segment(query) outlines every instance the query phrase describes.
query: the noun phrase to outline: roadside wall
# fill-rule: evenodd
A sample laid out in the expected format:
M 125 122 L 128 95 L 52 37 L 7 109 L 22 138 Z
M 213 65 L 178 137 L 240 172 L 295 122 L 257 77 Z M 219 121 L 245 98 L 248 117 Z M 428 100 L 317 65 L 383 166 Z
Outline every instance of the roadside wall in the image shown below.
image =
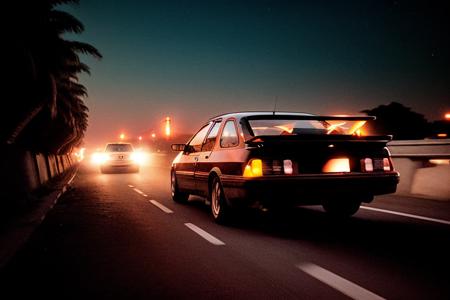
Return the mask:
M 12 146 L 5 146 L 0 149 L 0 214 L 4 213 L 11 209 L 24 207 L 35 199 L 34 192 L 47 183 L 51 179 L 64 173 L 74 167 L 75 161 L 70 154 L 60 155 L 47 155 L 39 153 L 33 153 L 29 151 Z
M 440 140 L 430 140 L 394 141 L 389 143 L 388 147 L 391 152 L 396 170 L 400 172 L 400 183 L 397 189 L 397 194 L 402 195 L 419 197 L 436 200 L 450 201 L 450 139 L 444 139 Z

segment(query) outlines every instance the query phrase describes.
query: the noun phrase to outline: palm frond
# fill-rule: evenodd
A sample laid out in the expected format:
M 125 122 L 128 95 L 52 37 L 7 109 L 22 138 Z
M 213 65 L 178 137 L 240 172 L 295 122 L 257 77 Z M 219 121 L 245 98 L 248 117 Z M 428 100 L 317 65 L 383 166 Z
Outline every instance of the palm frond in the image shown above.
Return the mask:
M 70 41 L 66 40 L 65 42 L 69 47 L 71 49 L 76 52 L 84 54 L 90 55 L 98 59 L 101 59 L 102 57 L 101 53 L 93 46 L 87 43 L 75 41 Z
M 77 18 L 70 14 L 66 12 L 57 10 L 52 10 L 49 15 L 49 22 L 52 29 L 56 31 L 58 35 L 67 32 L 77 33 L 82 33 L 84 30 L 84 26 Z

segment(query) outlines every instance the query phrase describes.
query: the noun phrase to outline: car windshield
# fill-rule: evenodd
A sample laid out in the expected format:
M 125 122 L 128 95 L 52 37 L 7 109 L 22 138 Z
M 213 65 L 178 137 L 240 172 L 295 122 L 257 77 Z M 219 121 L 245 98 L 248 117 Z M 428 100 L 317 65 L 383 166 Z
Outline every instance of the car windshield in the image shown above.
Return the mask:
M 108 144 L 106 147 L 105 152 L 132 152 L 133 150 L 131 144 Z
M 361 135 L 361 127 L 367 122 L 360 120 L 328 120 L 324 121 L 320 120 L 296 120 L 279 118 L 281 119 L 266 119 L 249 120 L 250 126 L 255 136 L 268 135 L 274 136 L 275 135 L 287 135 L 320 134 L 331 135 L 329 134 L 346 135 Z

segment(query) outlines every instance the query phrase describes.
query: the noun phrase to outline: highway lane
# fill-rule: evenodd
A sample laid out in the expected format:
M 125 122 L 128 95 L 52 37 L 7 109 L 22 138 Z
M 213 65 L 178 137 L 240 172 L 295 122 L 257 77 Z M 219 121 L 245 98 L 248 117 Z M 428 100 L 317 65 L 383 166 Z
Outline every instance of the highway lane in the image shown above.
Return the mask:
M 170 198 L 169 157 L 155 155 L 149 165 L 139 174 L 100 174 L 94 169 L 83 165 L 74 181 L 74 189 L 63 196 L 25 247 L 0 274 L 1 290 L 3 294 L 12 293 L 16 296 L 40 296 L 77 299 L 81 297 L 121 298 L 189 298 L 314 299 L 318 298 L 337 299 L 449 299 L 449 238 L 450 226 L 446 224 L 364 209 L 360 210 L 352 219 L 339 223 L 329 220 L 320 208 L 300 208 L 281 215 L 267 212 L 251 212 L 237 221 L 233 226 L 225 227 L 212 222 L 208 207 L 195 197 L 186 205 L 174 203 Z M 444 204 L 416 204 L 423 200 L 409 199 L 393 196 L 384 196 L 369 206 L 414 215 L 424 211 L 427 217 L 443 220 L 448 216 Z

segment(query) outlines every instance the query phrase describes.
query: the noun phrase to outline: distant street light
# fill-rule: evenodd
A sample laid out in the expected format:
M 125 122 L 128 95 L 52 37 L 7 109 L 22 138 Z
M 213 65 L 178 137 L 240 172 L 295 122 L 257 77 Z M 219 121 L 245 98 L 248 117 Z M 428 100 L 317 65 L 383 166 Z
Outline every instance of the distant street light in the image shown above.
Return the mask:
M 450 120 L 450 113 L 446 113 L 445 115 L 445 119 L 448 120 Z
M 170 137 L 171 133 L 171 122 L 170 117 L 166 117 L 165 122 L 165 133 L 166 137 Z
M 138 137 L 139 141 L 142 141 L 142 136 L 140 136 Z
M 121 133 L 119 137 L 122 141 L 123 140 L 125 139 L 125 134 L 123 133 Z
M 154 133 L 152 133 L 151 136 L 154 140 L 156 138 L 156 134 Z

